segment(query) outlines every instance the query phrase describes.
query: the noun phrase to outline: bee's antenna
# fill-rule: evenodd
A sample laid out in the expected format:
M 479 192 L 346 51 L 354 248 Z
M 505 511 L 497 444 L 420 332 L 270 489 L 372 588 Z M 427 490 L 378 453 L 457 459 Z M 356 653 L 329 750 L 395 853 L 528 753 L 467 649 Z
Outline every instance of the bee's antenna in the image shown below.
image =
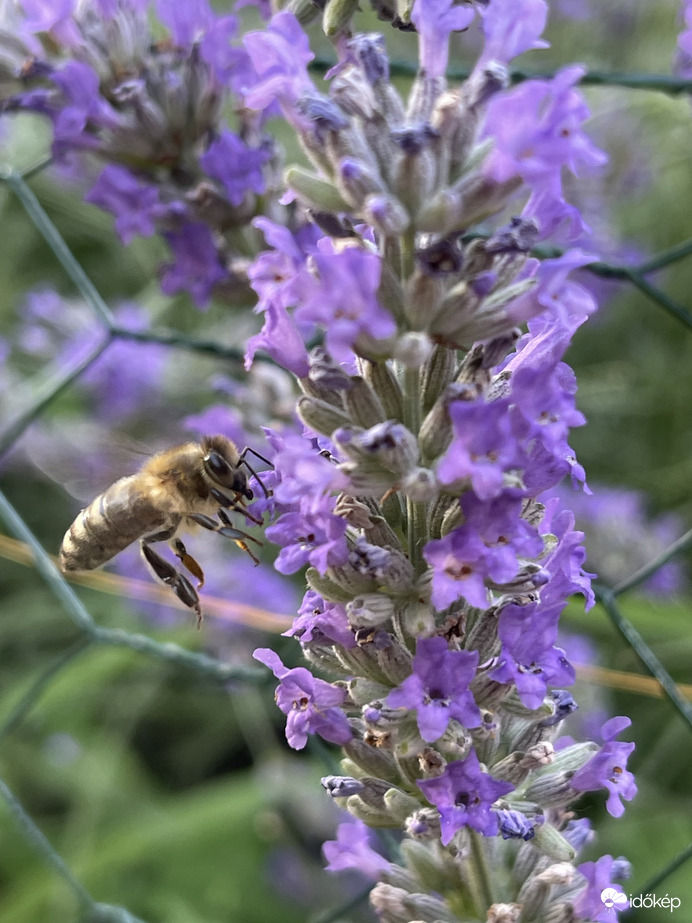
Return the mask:
M 246 457 L 247 453 L 251 453 L 264 462 L 271 468 L 273 469 L 275 465 L 265 457 L 247 445 L 240 453 L 238 463 L 240 465 L 244 465 L 259 484 L 267 498 L 270 498 L 270 493 L 257 473 L 249 463 Z

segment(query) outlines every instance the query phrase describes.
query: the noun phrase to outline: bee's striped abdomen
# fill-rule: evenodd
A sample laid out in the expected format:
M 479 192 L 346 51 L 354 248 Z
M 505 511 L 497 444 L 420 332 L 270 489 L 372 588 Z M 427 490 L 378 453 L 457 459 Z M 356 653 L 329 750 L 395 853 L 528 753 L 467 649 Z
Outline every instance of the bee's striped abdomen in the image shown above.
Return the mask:
M 91 502 L 76 518 L 64 537 L 59 556 L 59 568 L 64 572 L 94 569 L 105 563 L 137 539 L 167 525 L 169 521 L 169 515 L 152 505 L 140 483 L 141 475 L 134 475 L 119 480 Z

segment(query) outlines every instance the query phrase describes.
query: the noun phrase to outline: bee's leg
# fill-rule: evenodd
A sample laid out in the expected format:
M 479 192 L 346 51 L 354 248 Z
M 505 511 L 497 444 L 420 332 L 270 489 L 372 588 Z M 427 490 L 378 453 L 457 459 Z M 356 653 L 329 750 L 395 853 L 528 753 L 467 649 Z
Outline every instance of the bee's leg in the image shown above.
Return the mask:
M 175 594 L 185 605 L 194 610 L 197 616 L 197 626 L 201 626 L 202 614 L 198 594 L 188 579 L 169 562 L 159 555 L 151 546 L 148 539 L 141 542 L 141 550 L 143 555 L 156 577 L 172 589 Z
M 223 509 L 219 509 L 219 514 L 221 524 L 211 517 L 200 514 L 190 514 L 189 518 L 204 528 L 230 538 L 243 550 L 250 556 L 256 565 L 260 563 L 258 559 L 249 548 L 245 540 L 249 540 L 260 546 L 262 542 L 258 541 L 254 536 L 235 528 L 232 524 L 230 519 Z
M 205 581 L 204 573 L 199 563 L 188 553 L 184 544 L 180 539 L 176 539 L 171 545 L 176 555 L 180 560 L 183 565 L 191 574 L 197 578 L 198 582 L 197 589 L 201 589 Z
M 248 511 L 242 503 L 237 499 L 232 499 L 228 497 L 221 491 L 213 487 L 209 489 L 212 497 L 219 503 L 220 507 L 233 510 L 243 515 L 258 525 L 263 525 L 263 522 Z

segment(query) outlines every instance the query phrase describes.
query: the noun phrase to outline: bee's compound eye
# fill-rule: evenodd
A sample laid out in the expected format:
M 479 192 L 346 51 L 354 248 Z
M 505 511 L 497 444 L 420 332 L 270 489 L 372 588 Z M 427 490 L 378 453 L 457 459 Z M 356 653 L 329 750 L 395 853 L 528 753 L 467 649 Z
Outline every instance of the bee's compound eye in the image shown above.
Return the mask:
M 236 470 L 217 452 L 211 451 L 204 459 L 204 465 L 207 472 L 212 479 L 225 486 L 232 486 L 236 475 Z

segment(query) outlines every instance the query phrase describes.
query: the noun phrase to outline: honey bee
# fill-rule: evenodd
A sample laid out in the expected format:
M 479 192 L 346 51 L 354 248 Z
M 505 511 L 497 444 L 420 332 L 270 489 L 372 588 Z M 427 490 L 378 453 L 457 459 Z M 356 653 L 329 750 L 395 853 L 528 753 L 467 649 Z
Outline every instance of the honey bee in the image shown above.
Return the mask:
M 64 536 L 59 555 L 59 567 L 64 574 L 96 569 L 139 538 L 143 556 L 156 577 L 171 588 L 178 598 L 196 613 L 198 627 L 203 617 L 198 593 L 204 582 L 204 574 L 200 565 L 187 551 L 178 534 L 195 530 L 199 526 L 230 538 L 258 564 L 258 560 L 246 542 L 263 543 L 233 525 L 226 510 L 236 510 L 260 526 L 262 522 L 247 511 L 245 503 L 253 498 L 243 466 L 254 475 L 267 496 L 268 492 L 247 461 L 246 456 L 249 451 L 271 464 L 252 449 L 246 448 L 239 452 L 234 443 L 222 435 L 213 435 L 160 452 L 149 459 L 136 474 L 117 480 L 80 512 Z M 152 544 L 167 541 L 185 569 L 198 580 L 197 590 L 183 573 L 155 551 Z

